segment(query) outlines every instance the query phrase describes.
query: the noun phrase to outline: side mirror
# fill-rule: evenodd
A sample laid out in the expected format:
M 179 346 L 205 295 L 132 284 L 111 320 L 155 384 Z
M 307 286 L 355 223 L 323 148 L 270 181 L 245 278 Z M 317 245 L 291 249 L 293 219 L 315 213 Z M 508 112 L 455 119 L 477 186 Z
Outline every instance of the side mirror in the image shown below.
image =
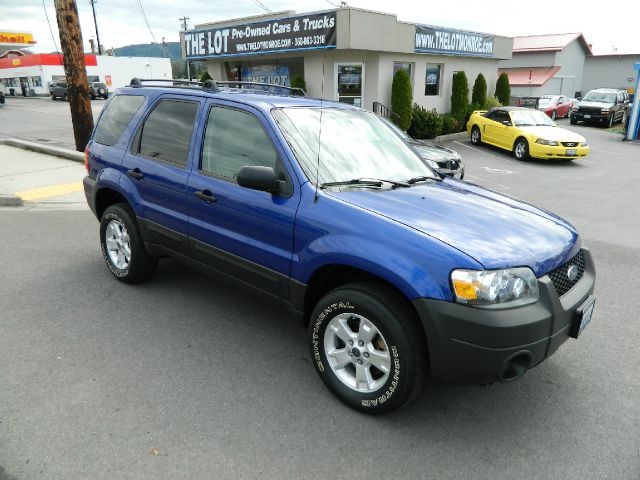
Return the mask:
M 506 126 L 512 126 L 511 122 L 508 120 L 503 120 L 501 123 Z
M 576 97 L 577 102 L 578 101 L 581 101 L 583 97 Z
M 277 178 L 273 168 L 264 166 L 244 166 L 239 171 L 236 178 L 238 185 L 243 187 L 275 194 L 279 193 L 281 188 L 281 183 Z

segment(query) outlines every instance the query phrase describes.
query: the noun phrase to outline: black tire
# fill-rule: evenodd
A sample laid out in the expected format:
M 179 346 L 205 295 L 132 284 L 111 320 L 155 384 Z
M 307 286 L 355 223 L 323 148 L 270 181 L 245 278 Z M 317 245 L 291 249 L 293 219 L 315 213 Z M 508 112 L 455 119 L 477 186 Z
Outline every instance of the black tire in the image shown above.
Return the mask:
M 571 125 L 575 125 L 579 122 L 578 121 L 574 116 L 570 116 L 570 123 Z
M 551 115 L 551 119 L 555 121 L 557 117 L 557 113 L 556 110 L 553 110 Z
M 52 101 L 55 101 L 56 99 L 55 95 L 52 93 L 50 95 Z
M 0 104 L 5 104 L 6 99 L 5 98 L 3 95 L 1 98 L 0 96 Z
M 135 216 L 126 203 L 112 205 L 106 209 L 102 216 L 100 224 L 100 244 L 103 257 L 110 271 L 118 280 L 128 283 L 136 283 L 148 279 L 154 272 L 157 266 L 158 260 L 147 253 L 139 231 Z M 116 239 L 111 236 L 111 229 L 106 232 L 112 221 L 115 228 L 119 224 L 124 227 L 123 244 L 118 246 L 122 249 L 126 265 L 118 266 L 111 257 L 107 245 L 107 235 L 111 237 L 112 242 Z M 129 250 L 128 258 L 124 251 Z
M 419 393 L 424 376 L 425 354 L 425 341 L 415 313 L 408 302 L 399 294 L 379 284 L 366 282 L 350 284 L 331 291 L 318 302 L 311 316 L 309 337 L 312 360 L 317 371 L 326 386 L 345 404 L 359 411 L 374 414 L 390 412 L 407 403 Z M 336 372 L 328 359 L 325 341 L 335 349 L 337 359 L 339 355 L 347 365 Z M 347 333 L 354 343 L 343 342 L 333 328 L 338 321 L 346 324 L 345 330 L 341 330 L 343 336 Z M 366 372 L 367 386 L 359 390 L 355 371 Z M 386 357 L 378 357 L 377 362 L 388 362 L 388 372 L 377 369 L 372 359 L 378 355 Z M 366 331 L 378 332 L 360 345 L 357 337 L 362 334 L 366 340 Z M 361 326 L 366 323 L 374 328 L 369 330 Z M 348 381 L 356 384 L 349 386 Z
M 608 121 L 605 125 L 605 128 L 612 128 L 614 124 L 614 122 L 615 112 L 614 114 L 610 114 L 609 117 Z
M 514 144 L 513 152 L 516 159 L 522 161 L 529 159 L 529 148 L 527 140 L 523 138 L 518 138 Z
M 92 95 L 90 96 L 91 100 L 95 100 L 96 98 L 96 96 Z
M 107 100 L 108 99 L 108 95 L 104 95 L 101 97 L 105 100 Z
M 478 126 L 473 126 L 471 130 L 471 143 L 475 145 L 480 145 L 482 142 L 481 134 L 480 130 Z
M 69 101 L 67 93 L 64 93 L 62 97 L 63 102 L 64 101 L 68 101 L 67 102 Z

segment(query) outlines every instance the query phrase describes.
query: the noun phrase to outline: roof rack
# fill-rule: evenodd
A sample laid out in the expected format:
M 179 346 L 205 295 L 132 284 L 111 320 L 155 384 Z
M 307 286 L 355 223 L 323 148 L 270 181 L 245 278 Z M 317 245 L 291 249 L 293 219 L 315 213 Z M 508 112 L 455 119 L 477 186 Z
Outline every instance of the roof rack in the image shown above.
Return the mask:
M 199 87 L 205 90 L 214 91 L 219 91 L 219 86 L 231 88 L 245 89 L 260 93 L 278 93 L 285 91 L 287 95 L 297 95 L 306 96 L 305 90 L 298 87 L 290 87 L 278 84 L 241 81 L 227 81 L 205 80 L 204 82 L 189 80 L 157 79 L 143 79 L 135 77 L 131 79 L 129 86 L 136 88 L 144 87 L 144 83 L 169 83 L 172 85 L 161 85 L 165 87 L 181 88 L 185 86 L 190 86 Z M 155 87 L 161 86 L 152 84 L 145 86 Z

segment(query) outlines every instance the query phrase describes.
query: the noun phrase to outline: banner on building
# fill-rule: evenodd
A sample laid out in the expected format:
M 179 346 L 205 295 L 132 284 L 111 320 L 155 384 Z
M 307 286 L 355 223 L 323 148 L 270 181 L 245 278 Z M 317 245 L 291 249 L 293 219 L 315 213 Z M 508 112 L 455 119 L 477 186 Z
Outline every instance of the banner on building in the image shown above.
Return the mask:
M 493 51 L 494 37 L 491 35 L 461 31 L 428 26 L 416 25 L 415 44 L 415 52 L 420 53 L 433 53 L 451 55 L 460 55 L 486 57 L 493 57 Z
M 336 48 L 336 11 L 321 13 L 228 26 L 219 28 L 188 31 L 184 32 L 184 43 L 185 51 L 187 59 L 211 58 L 228 56 L 251 55 L 274 52 L 332 48 Z

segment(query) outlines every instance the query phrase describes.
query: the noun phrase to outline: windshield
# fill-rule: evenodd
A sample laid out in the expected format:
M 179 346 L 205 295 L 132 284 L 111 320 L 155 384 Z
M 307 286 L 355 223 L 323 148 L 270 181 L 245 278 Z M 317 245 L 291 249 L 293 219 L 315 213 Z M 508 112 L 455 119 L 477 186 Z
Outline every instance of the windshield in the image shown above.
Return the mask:
M 615 103 L 616 95 L 612 93 L 596 92 L 591 91 L 581 101 L 588 101 L 606 103 Z
M 539 104 L 538 102 L 539 107 L 549 106 L 554 104 L 558 102 L 559 96 L 541 96 L 539 100 Z
M 285 108 L 273 110 L 272 114 L 285 138 L 289 144 L 306 175 L 312 183 L 316 184 L 316 171 L 318 171 L 319 183 L 338 182 L 361 178 L 382 179 L 404 182 L 415 177 L 424 176 L 430 178 L 437 178 L 430 168 L 426 166 L 413 150 L 381 120 L 373 113 L 356 110 L 333 108 Z M 318 151 L 320 159 L 318 167 Z
M 515 110 L 510 112 L 513 123 L 516 127 L 531 126 L 555 126 L 555 123 L 545 114 L 539 111 L 533 110 Z

